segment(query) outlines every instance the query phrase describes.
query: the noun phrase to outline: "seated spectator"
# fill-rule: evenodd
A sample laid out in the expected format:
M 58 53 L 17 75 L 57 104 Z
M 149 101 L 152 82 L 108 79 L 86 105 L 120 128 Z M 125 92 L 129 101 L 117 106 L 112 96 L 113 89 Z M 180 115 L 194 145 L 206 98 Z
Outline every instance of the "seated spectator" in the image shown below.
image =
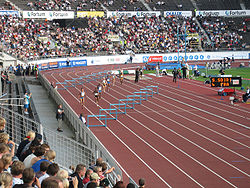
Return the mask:
M 6 120 L 2 117 L 0 117 L 0 133 L 3 133 L 5 128 L 6 122 Z
M 11 173 L 10 172 L 10 167 L 12 164 L 12 155 L 10 154 L 5 154 L 2 156 L 2 160 L 4 165 L 4 170 L 3 171 Z
M 61 178 L 53 176 L 49 177 L 45 179 L 44 180 L 41 184 L 41 188 L 63 188 L 63 182 Z
M 54 161 L 56 156 L 56 152 L 52 150 L 50 150 L 46 152 L 44 156 L 44 159 L 41 159 L 32 165 L 32 167 L 36 173 L 37 172 L 40 170 L 40 164 L 44 161 L 46 161 L 50 163 L 50 164 Z
M 28 168 L 24 169 L 22 176 L 23 182 L 25 183 L 21 184 L 17 184 L 12 188 L 26 188 L 30 187 L 29 188 L 36 186 L 39 188 L 41 188 L 40 182 L 39 182 L 38 178 L 35 177 L 35 174 L 32 168 Z M 34 186 L 33 185 L 34 183 Z
M 105 176 L 110 173 L 114 171 L 115 169 L 115 167 L 110 167 L 112 168 L 108 169 L 108 166 L 106 162 L 102 162 L 101 164 L 103 175 Z
M 69 175 L 67 171 L 63 169 L 60 169 L 57 174 L 56 177 L 58 177 L 62 179 L 63 180 L 63 184 L 65 184 L 64 187 L 69 187 L 69 183 L 68 179 Z M 65 181 L 66 180 L 68 181 Z
M 94 167 L 99 166 L 101 166 L 102 162 L 103 164 L 103 159 L 100 157 L 96 159 L 96 163 L 88 168 L 90 168 L 90 169 L 94 170 Z
M 23 170 L 24 172 L 25 167 L 23 163 L 24 162 L 19 161 L 15 161 L 15 163 L 14 161 L 11 167 L 11 174 L 13 178 L 13 187 L 16 184 L 23 184 L 22 176 Z
M 29 131 L 24 139 L 19 145 L 17 150 L 16 155 L 19 159 L 20 156 L 22 152 L 23 154 L 23 150 L 27 144 L 31 143 L 35 138 L 35 132 L 31 131 Z
M 15 143 L 13 141 L 9 140 L 9 135 L 6 133 L 0 133 L 0 143 L 4 143 L 8 145 L 9 146 L 9 150 L 12 155 L 13 158 L 15 154 Z
M 99 186 L 100 182 L 100 181 L 99 177 L 97 173 L 93 172 L 90 177 L 90 181 L 86 184 L 85 183 L 84 188 L 92 187 L 91 186 L 92 183 L 94 185 L 95 184 L 97 188 Z
M 4 154 L 8 154 L 9 153 L 9 149 L 8 145 L 4 143 L 0 143 L 0 157 L 1 159 Z
M 76 167 L 76 169 L 74 173 L 69 176 L 73 177 L 77 177 L 78 183 L 78 188 L 83 188 L 84 185 L 83 184 L 82 179 L 84 176 L 86 172 L 86 168 L 85 165 L 81 164 L 78 164 Z M 70 186 L 68 187 L 72 188 L 74 187 L 73 182 L 70 182 Z
M 56 176 L 59 170 L 59 168 L 58 164 L 54 163 L 53 163 L 49 165 L 47 170 L 45 174 L 39 178 L 40 183 L 42 183 L 44 179 L 45 179 L 52 176 Z
M 248 86 L 246 92 L 246 93 L 242 95 L 242 100 L 243 98 L 242 102 L 247 102 L 247 101 L 250 97 L 250 90 Z
M 139 188 L 144 188 L 145 186 L 145 179 L 144 178 L 140 178 L 139 181 Z
M 85 175 L 84 179 L 82 180 L 83 184 L 87 184 L 90 180 L 90 176 L 93 172 L 93 170 L 89 169 L 87 169 Z
M 44 148 L 40 146 L 39 146 L 35 149 L 34 153 L 31 154 L 25 158 L 24 163 L 25 167 L 28 168 L 32 167 L 32 165 L 36 163 L 38 161 L 42 159 L 45 153 L 45 148 Z
M 106 178 L 105 178 L 101 180 L 100 183 L 100 187 L 107 188 L 109 188 L 110 183 L 108 179 Z
M 113 188 L 125 188 L 125 186 L 123 182 L 124 181 L 118 181 L 114 186 Z
M 11 188 L 12 186 L 12 177 L 10 173 L 6 172 L 2 172 L 0 175 L 0 184 L 1 188 Z
M 2 173 L 4 169 L 4 164 L 2 159 L 0 159 L 0 173 Z
M 94 167 L 94 172 L 98 174 L 100 180 L 104 179 L 106 177 L 103 176 L 102 167 L 101 166 L 98 166 Z
M 50 164 L 48 161 L 42 161 L 40 164 L 40 170 L 36 173 L 36 177 L 39 178 L 44 175 L 47 171 L 48 167 Z M 31 167 L 34 169 L 33 167 L 34 165 Z
M 35 139 L 31 142 L 30 146 L 29 144 L 26 145 L 26 147 L 29 145 L 29 148 L 20 155 L 19 159 L 20 161 L 24 161 L 25 158 L 29 155 L 33 153 L 34 153 L 36 148 L 41 145 L 39 140 Z

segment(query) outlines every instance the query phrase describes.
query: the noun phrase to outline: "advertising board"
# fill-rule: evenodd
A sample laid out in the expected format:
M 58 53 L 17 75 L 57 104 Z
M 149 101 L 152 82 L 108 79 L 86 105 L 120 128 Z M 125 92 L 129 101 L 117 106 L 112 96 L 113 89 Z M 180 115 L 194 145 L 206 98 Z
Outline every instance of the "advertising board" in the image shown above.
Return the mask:
M 74 12 L 72 11 L 23 11 L 23 18 L 38 19 L 51 19 L 49 20 L 54 19 L 73 19 L 74 17 Z

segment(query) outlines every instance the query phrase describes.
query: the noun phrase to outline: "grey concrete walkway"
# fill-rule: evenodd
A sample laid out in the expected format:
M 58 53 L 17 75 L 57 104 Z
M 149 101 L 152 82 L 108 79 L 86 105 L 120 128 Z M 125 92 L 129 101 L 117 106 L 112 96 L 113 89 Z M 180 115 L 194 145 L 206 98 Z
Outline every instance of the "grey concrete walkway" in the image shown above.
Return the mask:
M 27 84 L 32 94 L 32 96 L 36 110 L 40 119 L 42 125 L 47 128 L 49 129 L 56 130 L 57 128 L 58 123 L 56 119 L 56 114 L 57 106 L 55 102 L 50 98 L 49 98 L 47 93 L 45 89 L 40 85 Z M 63 132 L 59 134 L 62 134 L 70 138 L 73 138 L 74 135 L 70 128 L 63 122 Z

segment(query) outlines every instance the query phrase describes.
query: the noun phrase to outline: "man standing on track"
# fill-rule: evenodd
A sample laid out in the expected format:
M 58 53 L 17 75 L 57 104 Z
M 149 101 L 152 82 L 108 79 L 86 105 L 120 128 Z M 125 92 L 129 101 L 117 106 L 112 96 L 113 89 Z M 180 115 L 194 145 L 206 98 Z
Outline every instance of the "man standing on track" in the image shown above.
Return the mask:
M 137 68 L 135 72 L 135 83 L 138 83 L 139 77 L 139 68 Z
M 175 67 L 173 71 L 172 70 L 173 78 L 173 82 L 177 83 L 176 82 L 176 80 L 179 73 L 177 69 Z

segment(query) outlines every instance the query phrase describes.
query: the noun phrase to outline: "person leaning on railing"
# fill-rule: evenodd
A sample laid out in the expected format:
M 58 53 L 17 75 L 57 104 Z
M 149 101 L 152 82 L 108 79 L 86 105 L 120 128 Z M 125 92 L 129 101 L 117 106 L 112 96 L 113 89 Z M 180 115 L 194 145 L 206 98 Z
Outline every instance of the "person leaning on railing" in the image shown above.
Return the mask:
M 23 141 L 22 140 L 18 147 L 16 154 L 17 157 L 19 158 L 21 154 L 23 151 L 23 150 L 27 144 L 31 143 L 35 138 L 35 132 L 33 131 L 29 131 Z

